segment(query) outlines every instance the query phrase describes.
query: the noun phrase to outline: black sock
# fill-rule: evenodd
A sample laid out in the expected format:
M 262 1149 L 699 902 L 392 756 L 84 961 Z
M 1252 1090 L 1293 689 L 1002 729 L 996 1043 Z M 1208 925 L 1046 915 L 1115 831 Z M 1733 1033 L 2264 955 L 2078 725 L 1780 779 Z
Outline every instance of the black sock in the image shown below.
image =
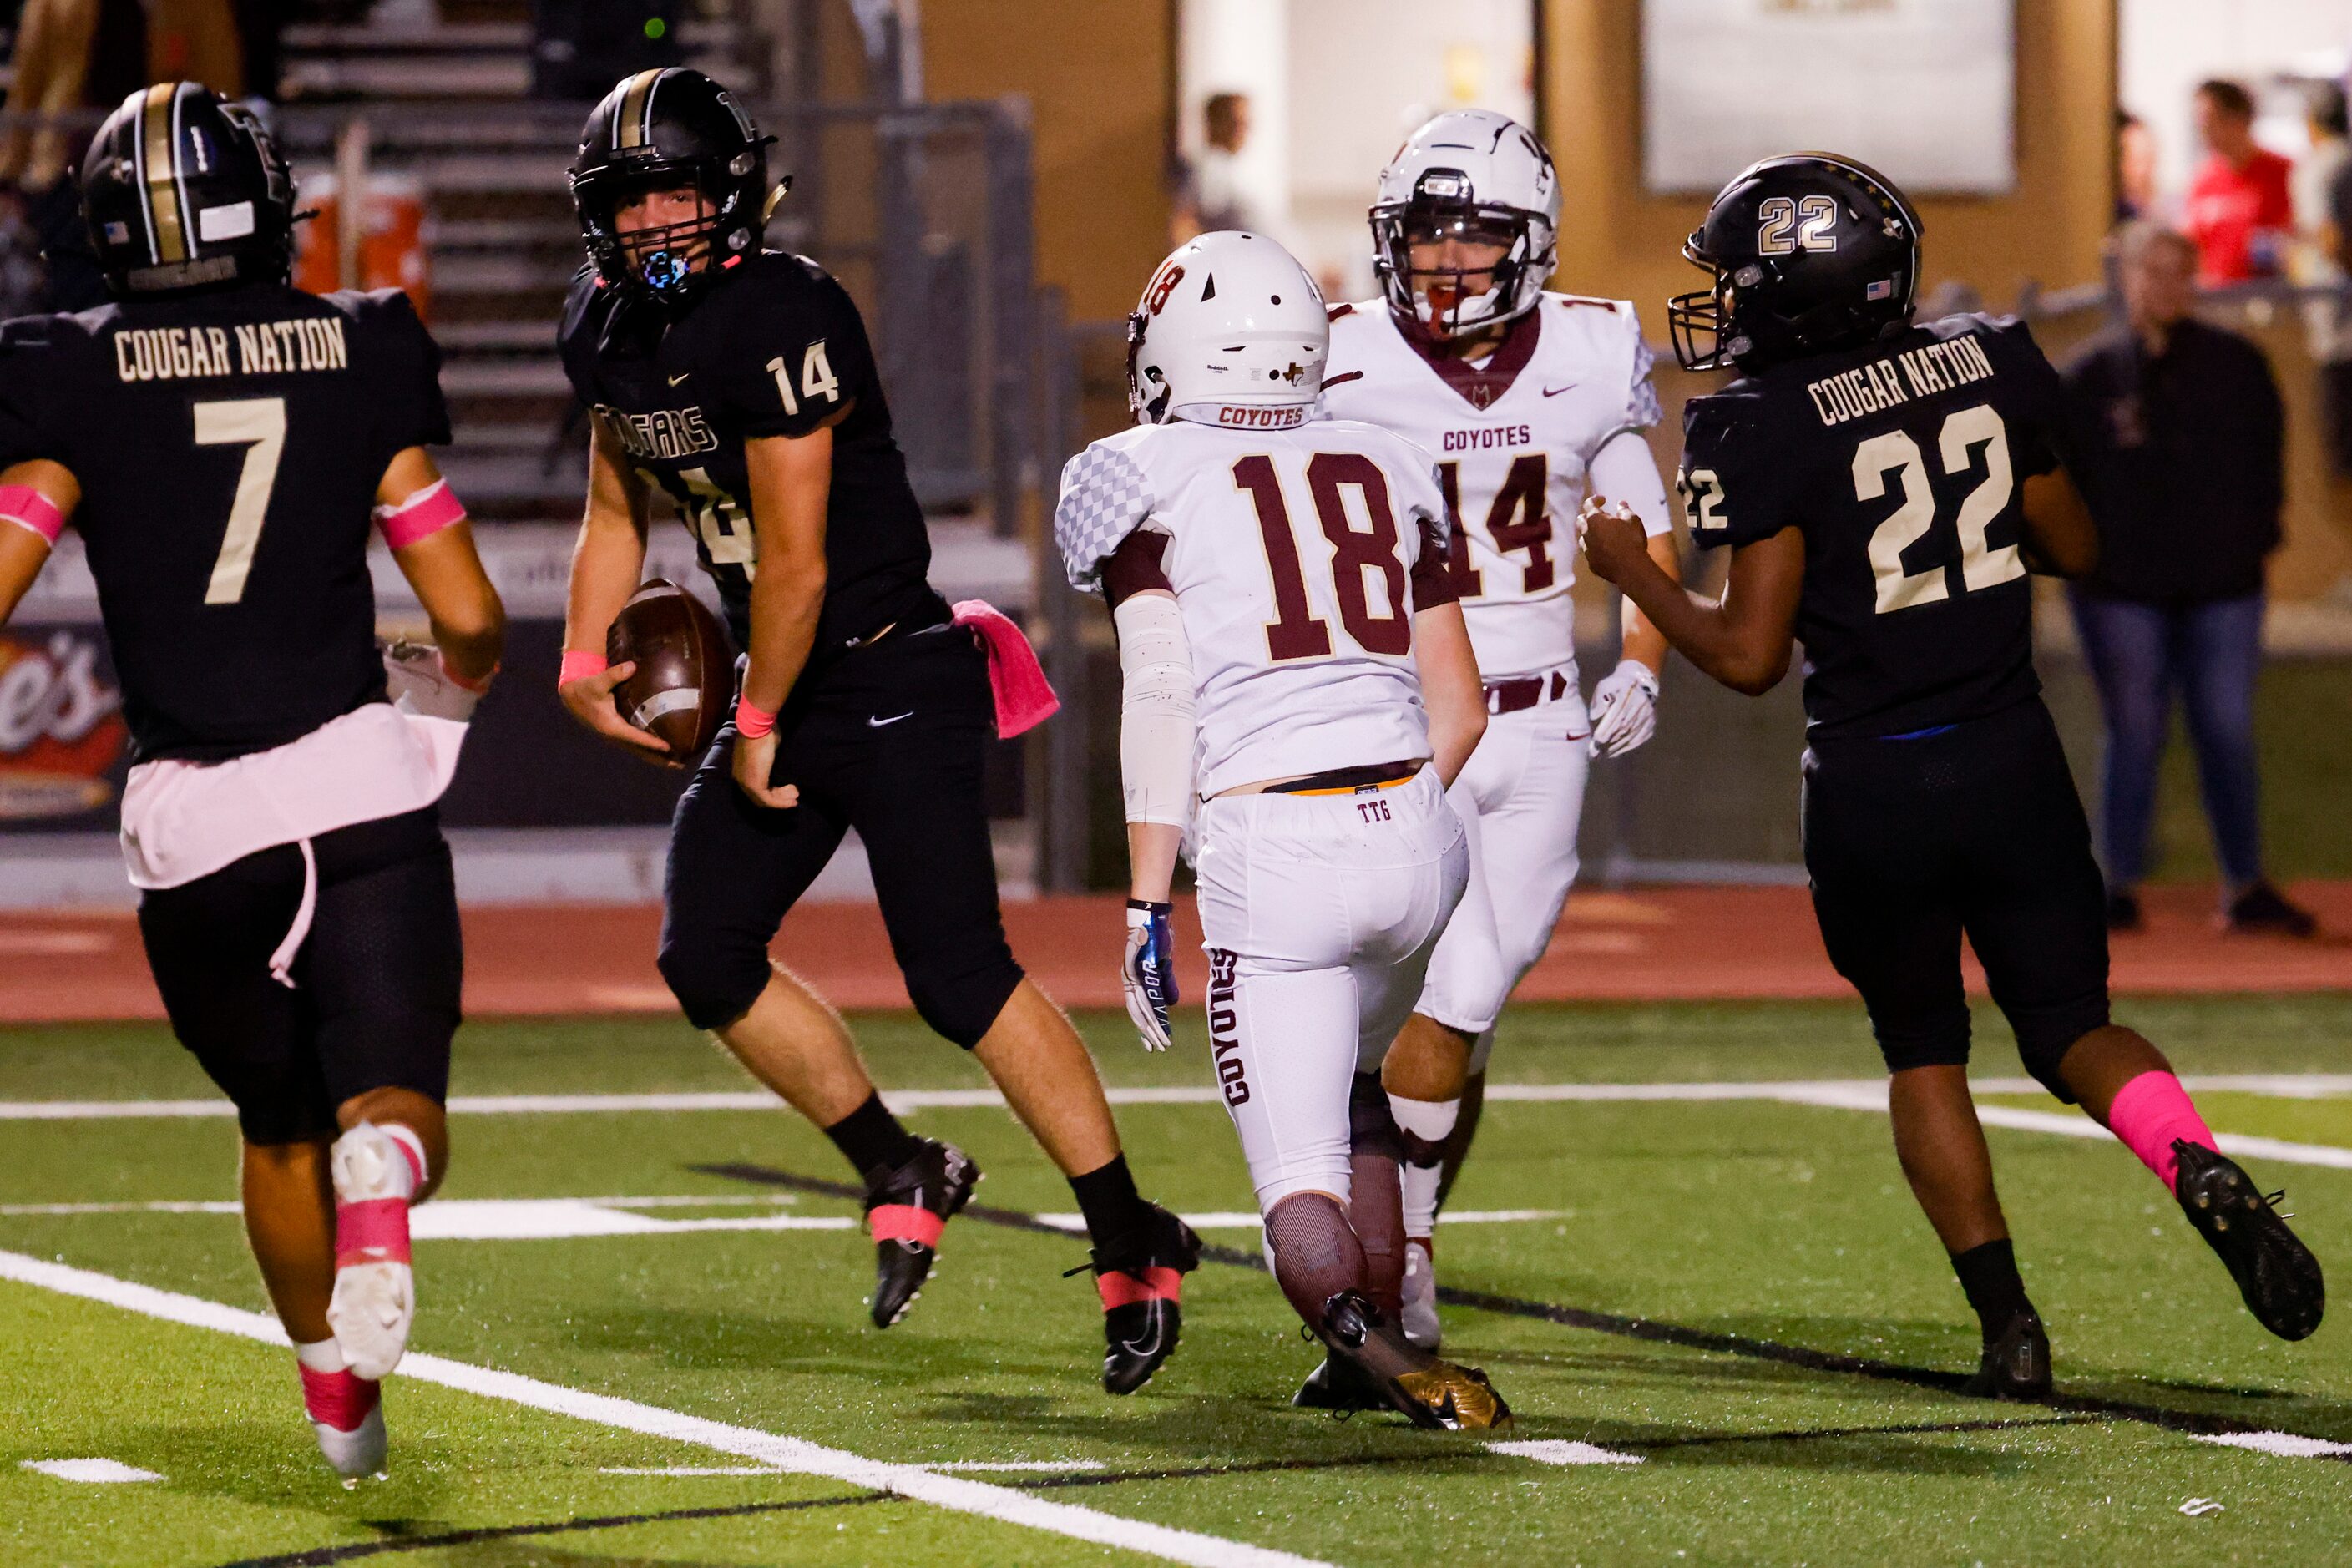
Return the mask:
M 1149 1209 L 1140 1197 L 1123 1152 L 1099 1168 L 1068 1179 L 1098 1260 L 1124 1262 L 1140 1255 L 1146 1246 Z
M 875 1092 L 845 1118 L 823 1130 L 870 1185 L 877 1173 L 899 1167 L 919 1151 L 921 1142 L 908 1132 Z
M 1979 1317 L 1983 1336 L 1989 1342 L 1997 1337 L 2018 1313 L 2033 1311 L 2016 1265 L 2011 1240 L 2005 1238 L 1979 1245 L 1950 1258 L 1968 1300 Z

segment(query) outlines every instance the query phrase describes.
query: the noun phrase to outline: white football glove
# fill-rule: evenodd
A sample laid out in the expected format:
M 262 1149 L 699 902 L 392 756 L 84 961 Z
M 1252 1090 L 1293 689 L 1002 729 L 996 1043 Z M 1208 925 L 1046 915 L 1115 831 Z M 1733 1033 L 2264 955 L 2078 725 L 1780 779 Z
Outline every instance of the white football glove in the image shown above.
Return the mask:
M 1656 700 L 1660 689 L 1658 677 L 1639 660 L 1624 659 L 1594 689 L 1590 710 L 1592 721 L 1591 747 L 1596 754 L 1612 758 L 1622 756 L 1651 740 L 1656 730 Z
M 466 687 L 448 673 L 436 647 L 402 638 L 383 647 L 381 651 L 387 676 L 387 695 L 394 707 L 414 715 L 469 722 L 482 692 Z
M 1124 1001 L 1146 1050 L 1165 1050 L 1171 1043 L 1170 1009 L 1179 999 L 1172 954 L 1171 906 L 1168 903 L 1129 899 L 1127 910 L 1127 937 L 1121 969 Z

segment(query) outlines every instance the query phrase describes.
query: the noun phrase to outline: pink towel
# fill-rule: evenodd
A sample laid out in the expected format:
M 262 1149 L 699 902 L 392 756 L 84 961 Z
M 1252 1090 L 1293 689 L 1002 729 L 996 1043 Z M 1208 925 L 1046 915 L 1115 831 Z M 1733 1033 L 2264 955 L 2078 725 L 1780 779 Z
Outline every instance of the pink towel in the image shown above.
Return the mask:
M 1060 705 L 1026 637 L 1016 623 L 984 600 L 970 599 L 952 605 L 953 624 L 974 630 L 986 654 L 999 738 L 1010 739 L 1041 723 L 1058 710 Z

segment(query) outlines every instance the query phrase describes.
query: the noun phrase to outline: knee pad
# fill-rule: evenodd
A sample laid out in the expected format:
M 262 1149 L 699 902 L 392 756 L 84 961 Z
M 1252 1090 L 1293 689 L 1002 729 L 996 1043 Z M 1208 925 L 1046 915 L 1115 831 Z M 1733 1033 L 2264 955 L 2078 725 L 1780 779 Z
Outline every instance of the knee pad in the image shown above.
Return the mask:
M 2071 1047 L 2092 1031 L 2105 1026 L 2112 1019 L 2104 986 L 2097 993 L 2058 1004 L 2003 1009 L 2015 1034 L 2021 1060 L 2029 1074 L 2063 1104 L 2077 1102 L 2058 1069 Z
M 1024 974 L 1002 940 L 990 943 L 992 952 L 964 956 L 952 964 L 930 960 L 908 963 L 903 976 L 913 1005 L 926 1024 L 942 1037 L 968 1051 L 977 1046 L 991 1028 Z
M 690 1024 L 699 1030 L 717 1030 L 732 1024 L 748 1013 L 766 986 L 772 973 L 769 954 L 761 948 L 680 933 L 665 928 L 657 957 L 657 966 Z

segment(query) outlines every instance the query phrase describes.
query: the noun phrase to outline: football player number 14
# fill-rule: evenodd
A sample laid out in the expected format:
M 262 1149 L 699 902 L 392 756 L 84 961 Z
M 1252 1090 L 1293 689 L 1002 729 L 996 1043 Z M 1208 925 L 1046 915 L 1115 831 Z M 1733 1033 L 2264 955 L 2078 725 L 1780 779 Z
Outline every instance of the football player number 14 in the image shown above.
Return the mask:
M 245 445 L 245 452 L 222 542 L 204 596 L 206 605 L 230 605 L 241 601 L 268 510 L 283 450 L 286 429 L 286 405 L 283 397 L 201 402 L 194 405 L 194 439 L 197 446 Z

